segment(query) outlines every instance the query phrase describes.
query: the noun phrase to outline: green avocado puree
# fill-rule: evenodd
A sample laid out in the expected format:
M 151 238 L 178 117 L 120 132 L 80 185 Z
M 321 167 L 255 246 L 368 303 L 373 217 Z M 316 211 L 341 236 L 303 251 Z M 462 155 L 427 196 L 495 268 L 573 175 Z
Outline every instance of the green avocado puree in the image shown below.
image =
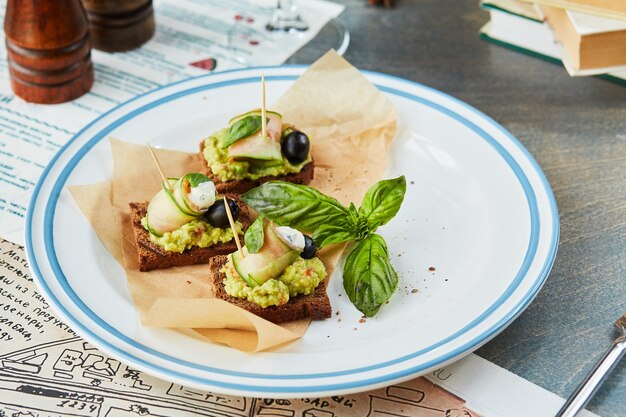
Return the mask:
M 177 229 L 170 232 L 165 232 L 161 238 L 150 233 L 150 238 L 152 242 L 162 247 L 167 251 L 181 253 L 185 250 L 194 247 L 205 248 L 220 243 L 225 243 L 233 240 L 233 231 L 229 228 L 217 228 L 202 220 L 197 219 L 189 222 Z M 238 220 L 235 224 L 238 234 L 242 235 L 242 225 Z M 145 217 L 141 220 L 143 227 L 147 229 L 147 222 Z
M 323 281 L 327 274 L 325 267 L 319 258 L 305 259 L 300 258 L 285 269 L 283 273 L 277 278 L 266 281 L 263 285 L 251 288 L 242 280 L 232 266 L 230 262 L 222 269 L 226 276 L 224 283 L 226 292 L 233 297 L 242 298 L 254 303 L 264 308 L 273 305 L 279 306 L 287 303 L 289 298 L 300 294 L 305 295 L 311 294 L 319 284 Z
M 304 166 L 311 161 L 311 157 L 310 153 L 306 160 L 299 164 L 291 164 L 288 160 L 283 157 L 282 162 L 268 164 L 261 161 L 257 163 L 243 160 L 240 161 L 228 160 L 228 148 L 222 149 L 222 143 L 226 137 L 228 130 L 227 128 L 221 130 L 204 140 L 204 157 L 213 174 L 217 176 L 221 181 L 238 180 L 248 179 L 253 180 L 267 176 L 278 176 L 300 172 Z

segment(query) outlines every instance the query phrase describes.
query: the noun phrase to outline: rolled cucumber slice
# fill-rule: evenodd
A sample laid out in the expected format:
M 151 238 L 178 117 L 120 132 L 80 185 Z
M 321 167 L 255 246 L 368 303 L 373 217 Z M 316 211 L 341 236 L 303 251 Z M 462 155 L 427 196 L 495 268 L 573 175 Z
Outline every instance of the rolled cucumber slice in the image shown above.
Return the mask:
M 242 257 L 238 251 L 230 255 L 235 269 L 244 281 L 251 287 L 261 285 L 270 279 L 276 278 L 291 264 L 299 257 L 301 251 L 290 247 L 276 231 L 274 225 L 269 222 L 264 225 L 264 242 L 262 248 L 256 253 L 248 253 L 247 248 L 243 248 L 244 256 Z
M 182 177 L 181 180 L 173 179 L 169 179 L 173 192 L 163 183 L 163 190 L 170 198 L 173 204 L 183 213 L 189 216 L 197 217 L 201 214 L 190 208 L 184 195 L 185 193 L 181 183 Z
M 153 229 L 150 225 L 149 220 L 149 215 L 150 214 L 146 213 L 146 227 L 149 232 L 150 233 L 158 237 L 162 237 L 164 235 L 160 233 L 159 233 Z
M 176 229 L 196 218 L 196 215 L 186 212 L 177 204 L 174 196 L 164 184 L 162 189 L 155 195 L 148 205 L 147 214 L 147 222 L 148 230 L 158 236 Z
M 208 177 L 201 174 L 191 173 L 179 179 L 173 178 L 167 179 L 173 191 L 164 182 L 160 191 L 153 198 L 149 203 L 146 218 L 147 229 L 153 234 L 157 236 L 161 236 L 166 232 L 170 232 L 195 219 L 202 215 L 207 210 L 198 210 L 188 199 L 190 187 L 205 179 L 209 181 Z
M 209 209 L 200 209 L 191 202 L 188 197 L 192 187 L 198 185 L 199 181 L 191 181 L 190 176 L 202 175 L 207 181 L 211 180 L 203 174 L 187 174 L 179 180 L 174 188 L 173 196 L 175 203 L 179 206 L 181 210 L 190 215 L 200 216 Z
M 258 133 L 234 143 L 228 147 L 228 158 L 238 160 L 244 159 L 249 160 L 276 161 L 282 163 L 282 156 L 280 143 L 270 138 L 263 138 L 261 134 Z

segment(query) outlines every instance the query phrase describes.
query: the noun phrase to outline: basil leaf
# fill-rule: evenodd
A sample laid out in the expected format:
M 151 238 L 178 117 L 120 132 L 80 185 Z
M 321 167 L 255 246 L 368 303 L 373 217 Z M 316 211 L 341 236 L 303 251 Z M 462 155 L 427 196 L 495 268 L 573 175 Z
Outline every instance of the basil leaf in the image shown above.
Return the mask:
M 316 229 L 312 237 L 318 249 L 322 248 L 329 245 L 358 239 L 359 235 L 351 228 L 347 228 L 344 226 L 340 226 L 327 224 L 323 224 Z
M 287 225 L 303 232 L 315 232 L 322 224 L 338 226 L 349 230 L 353 225 L 347 209 L 340 204 L 336 199 L 327 196 L 308 186 L 279 181 L 270 181 L 243 194 L 240 199 L 260 214 L 279 225 Z
M 251 115 L 237 121 L 232 125 L 230 127 L 222 143 L 222 149 L 226 148 L 237 141 L 253 134 L 261 130 L 262 121 L 262 117 Z
M 351 218 L 353 222 L 357 223 L 359 216 L 358 211 L 355 205 L 351 202 L 348 208 L 348 211 Z
M 385 224 L 397 214 L 403 201 L 406 190 L 406 180 L 404 175 L 394 179 L 384 180 L 378 182 L 369 188 L 365 196 L 359 209 L 359 217 L 365 219 L 369 232 L 374 232 L 378 227 Z
M 351 302 L 367 317 L 371 317 L 375 315 L 382 305 L 386 303 L 396 289 L 398 282 L 398 277 L 396 272 L 390 264 L 387 247 L 383 238 L 376 234 L 371 234 L 359 242 L 347 257 L 343 271 L 343 278 L 344 288 Z
M 264 232 L 263 217 L 259 215 L 257 218 L 250 226 L 246 231 L 244 235 L 244 239 L 245 245 L 250 253 L 256 253 L 262 248 L 264 241 Z
M 196 187 L 200 184 L 211 180 L 205 175 L 200 173 L 190 173 L 184 176 L 187 178 L 189 182 L 192 187 Z

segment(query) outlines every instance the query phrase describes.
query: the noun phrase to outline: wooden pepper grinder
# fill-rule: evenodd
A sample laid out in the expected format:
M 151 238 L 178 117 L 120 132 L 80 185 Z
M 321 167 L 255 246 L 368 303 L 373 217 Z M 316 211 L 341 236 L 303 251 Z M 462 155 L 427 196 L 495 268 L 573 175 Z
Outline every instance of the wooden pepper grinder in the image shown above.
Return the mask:
M 30 102 L 50 104 L 68 101 L 81 96 L 89 90 L 93 83 L 93 69 L 90 52 L 90 45 L 87 18 L 79 0 L 8 0 L 4 24 L 8 62 L 12 88 L 15 94 Z
M 151 0 L 82 0 L 88 16 L 93 47 L 99 50 L 110 52 L 117 52 L 130 50 L 139 47 L 153 36 L 155 29 L 154 14 Z

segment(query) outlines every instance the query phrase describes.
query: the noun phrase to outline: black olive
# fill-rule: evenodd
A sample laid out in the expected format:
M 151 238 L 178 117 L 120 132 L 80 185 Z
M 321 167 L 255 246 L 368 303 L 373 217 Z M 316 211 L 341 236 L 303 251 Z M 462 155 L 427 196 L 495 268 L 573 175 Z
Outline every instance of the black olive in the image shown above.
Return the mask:
M 225 208 L 223 198 L 214 203 L 204 215 L 207 222 L 211 224 L 211 226 L 219 228 L 229 228 L 230 225 Z M 240 212 L 239 205 L 238 207 L 237 202 L 231 199 L 227 199 L 232 216 L 234 221 L 237 220 Z
M 310 236 L 306 235 L 304 235 L 305 240 L 305 244 L 304 249 L 300 255 L 302 259 L 310 259 L 314 257 L 315 257 L 317 249 L 315 244 L 313 240 Z
M 300 131 L 292 131 L 283 139 L 281 147 L 282 152 L 290 163 L 297 164 L 302 162 L 307 159 L 310 148 L 310 142 L 306 134 Z

